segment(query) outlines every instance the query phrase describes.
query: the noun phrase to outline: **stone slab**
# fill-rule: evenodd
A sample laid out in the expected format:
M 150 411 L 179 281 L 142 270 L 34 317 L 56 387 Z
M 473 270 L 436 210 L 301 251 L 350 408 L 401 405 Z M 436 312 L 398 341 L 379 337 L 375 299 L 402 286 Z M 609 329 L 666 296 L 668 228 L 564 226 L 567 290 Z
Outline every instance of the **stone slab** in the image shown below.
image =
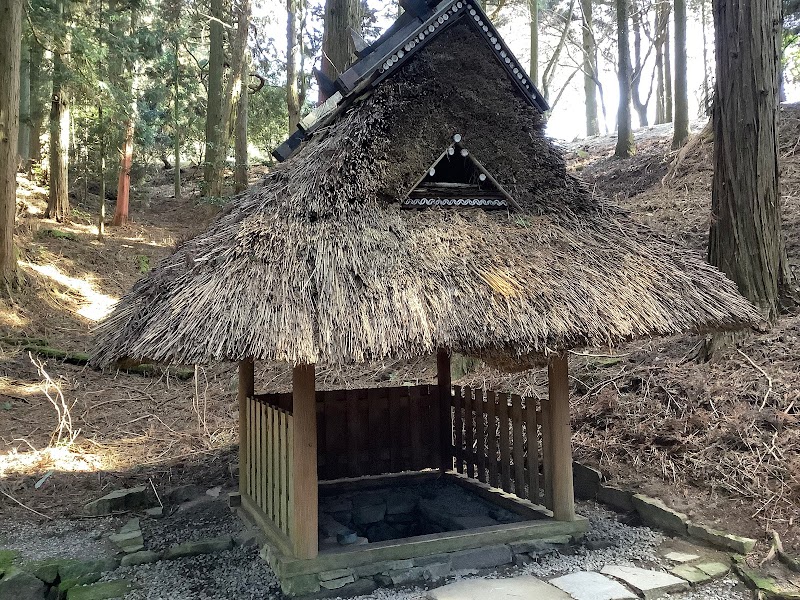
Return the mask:
M 623 512 L 630 512 L 634 510 L 632 499 L 632 493 L 614 486 L 605 485 L 601 485 L 598 490 L 597 495 L 597 499 L 601 502 Z
M 597 469 L 581 464 L 577 462 L 573 462 L 573 483 L 575 496 L 579 499 L 586 500 L 590 500 L 596 498 L 603 479 L 602 473 Z
M 133 488 L 123 489 L 116 490 L 104 496 L 85 505 L 85 513 L 96 516 L 101 515 L 111 514 L 118 511 L 132 510 L 142 508 L 147 505 L 147 486 L 141 486 Z
M 526 599 L 545 600 L 571 600 L 570 596 L 565 592 L 550 584 L 528 575 L 505 579 L 490 579 L 480 578 L 463 580 L 437 588 L 428 592 L 426 596 L 427 600 L 522 600 Z
M 646 600 L 651 600 L 672 592 L 685 590 L 689 588 L 689 584 L 684 580 L 667 573 L 633 567 L 609 565 L 600 570 L 602 574 L 609 575 L 624 582 Z
M 680 512 L 667 507 L 660 499 L 648 497 L 642 494 L 636 494 L 632 496 L 632 502 L 643 523 L 647 526 L 659 529 L 679 535 L 687 535 L 687 530 L 688 516 Z
M 672 574 L 685 580 L 692 584 L 697 584 L 707 582 L 712 578 L 709 575 L 697 568 L 697 567 L 685 564 L 682 564 L 675 567 L 670 570 Z
M 353 569 L 347 568 L 333 570 L 331 571 L 321 572 L 317 575 L 320 581 L 326 581 L 339 579 L 347 577 L 353 575 Z
M 716 546 L 744 554 L 750 553 L 755 546 L 756 540 L 731 534 L 705 526 L 692 523 L 688 523 L 688 535 L 708 542 Z
M 134 589 L 134 585 L 130 582 L 125 580 L 116 580 L 107 582 L 78 586 L 71 588 L 67 593 L 66 600 L 107 600 L 119 598 L 123 598 L 127 593 Z
M 513 556 L 508 545 L 501 545 L 499 546 L 492 546 L 461 551 L 450 554 L 451 565 L 453 570 L 470 570 L 477 569 L 492 568 L 513 562 Z
M 695 565 L 697 568 L 713 578 L 722 576 L 726 574 L 730 571 L 730 566 L 720 562 L 708 562 L 704 563 L 700 563 Z
M 12 574 L 3 578 L 0 582 L 0 598 L 12 600 L 43 600 L 47 588 L 44 582 L 32 574 L 21 571 L 17 571 Z
M 183 557 L 187 557 L 220 552 L 229 549 L 233 546 L 233 541 L 231 536 L 219 536 L 219 537 L 206 540 L 193 541 L 187 542 L 172 546 L 165 551 L 164 556 L 165 561 Z
M 330 590 L 338 589 L 347 585 L 355 582 L 355 577 L 351 574 L 340 578 L 324 580 L 319 582 L 320 586 L 325 589 Z
M 122 557 L 120 565 L 124 567 L 151 563 L 156 562 L 161 559 L 161 553 L 147 550 L 143 550 L 141 551 L 135 552 Z
M 582 571 L 566 575 L 550 580 L 549 583 L 568 593 L 574 600 L 619 600 L 636 599 L 637 596 L 618 582 L 599 573 Z
M 700 558 L 700 556 L 696 554 L 686 553 L 675 551 L 664 554 L 664 558 L 672 562 L 677 563 L 685 563 L 690 562 L 696 560 Z

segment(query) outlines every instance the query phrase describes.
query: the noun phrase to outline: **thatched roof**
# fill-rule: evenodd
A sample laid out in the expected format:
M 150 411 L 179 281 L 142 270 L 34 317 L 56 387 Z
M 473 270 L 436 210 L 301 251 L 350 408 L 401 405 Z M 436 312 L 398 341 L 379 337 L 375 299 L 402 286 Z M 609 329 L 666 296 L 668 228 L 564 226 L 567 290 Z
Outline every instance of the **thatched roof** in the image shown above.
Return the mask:
M 206 232 L 185 243 L 134 286 L 100 328 L 93 360 L 101 364 L 125 357 L 187 364 L 250 358 L 298 363 L 350 363 L 390 357 L 414 357 L 443 347 L 510 365 L 529 364 L 549 351 L 584 346 L 612 346 L 636 337 L 743 328 L 759 322 L 759 315 L 722 273 L 676 243 L 660 238 L 613 207 L 596 199 L 578 180 L 567 174 L 561 152 L 542 134 L 543 118 L 524 98 L 471 27 L 456 22 L 375 89 L 350 104 L 245 195 L 234 200 Z M 451 208 L 402 209 L 399 200 L 451 142 L 454 132 L 519 205 L 518 211 Z

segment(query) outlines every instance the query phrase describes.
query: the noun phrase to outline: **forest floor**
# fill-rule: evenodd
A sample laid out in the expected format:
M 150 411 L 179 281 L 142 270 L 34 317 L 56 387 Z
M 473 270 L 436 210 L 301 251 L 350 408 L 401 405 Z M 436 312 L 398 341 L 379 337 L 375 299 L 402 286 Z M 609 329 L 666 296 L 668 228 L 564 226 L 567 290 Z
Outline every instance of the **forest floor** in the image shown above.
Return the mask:
M 184 239 L 203 229 L 219 208 L 201 202 L 196 175 L 188 173 L 184 196 L 175 200 L 168 172 L 153 175 L 134 190 L 129 225 L 108 229 L 103 242 L 96 239 L 97 197 L 72 198 L 77 209 L 69 225 L 43 219 L 46 190 L 21 177 L 17 231 L 24 284 L 10 302 L 0 301 L 0 517 L 21 521 L 77 515 L 85 503 L 117 488 L 145 483 L 159 490 L 188 483 L 234 488 L 236 480 L 236 370 L 231 364 L 199 367 L 190 379 L 180 379 L 172 369 L 151 378 L 123 372 L 103 373 L 53 359 L 44 360 L 22 348 L 20 339 L 76 353 L 90 349 L 92 327 L 135 281 Z M 792 310 L 767 332 L 750 334 L 708 363 L 697 364 L 690 357 L 703 339 L 691 336 L 633 343 L 613 351 L 597 349 L 573 355 L 573 440 L 577 459 L 600 468 L 612 483 L 654 495 L 701 522 L 760 540 L 756 552 L 766 555 L 773 529 L 796 555 L 800 547 L 800 312 Z M 711 145 L 699 145 L 688 155 L 674 174 L 664 179 L 676 154 L 669 149 L 671 130 L 640 130 L 637 155 L 625 160 L 612 159 L 614 140 L 609 137 L 564 146 L 570 167 L 600 194 L 610 198 L 657 231 L 704 254 L 710 219 Z M 781 115 L 781 169 L 787 249 L 793 268 L 800 264 L 800 106 L 786 106 Z M 377 382 L 427 382 L 435 380 L 435 361 L 428 357 L 412 363 L 384 363 L 343 370 L 319 369 L 317 378 L 325 389 Z M 461 380 L 521 393 L 544 394 L 546 381 L 538 370 L 511 376 L 482 368 Z M 284 365 L 262 364 L 256 384 L 265 391 L 289 389 L 291 374 Z

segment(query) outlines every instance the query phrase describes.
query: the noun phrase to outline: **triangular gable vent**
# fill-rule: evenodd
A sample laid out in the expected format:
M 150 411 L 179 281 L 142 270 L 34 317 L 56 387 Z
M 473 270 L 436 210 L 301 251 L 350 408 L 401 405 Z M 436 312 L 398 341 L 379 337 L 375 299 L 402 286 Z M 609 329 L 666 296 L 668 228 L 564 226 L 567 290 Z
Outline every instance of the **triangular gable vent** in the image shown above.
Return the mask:
M 461 142 L 461 134 L 456 134 L 453 139 L 454 143 L 448 147 L 416 182 L 401 203 L 404 208 L 423 208 L 429 206 L 462 207 L 478 207 L 486 209 L 506 209 L 511 206 L 519 208 L 511 197 Z

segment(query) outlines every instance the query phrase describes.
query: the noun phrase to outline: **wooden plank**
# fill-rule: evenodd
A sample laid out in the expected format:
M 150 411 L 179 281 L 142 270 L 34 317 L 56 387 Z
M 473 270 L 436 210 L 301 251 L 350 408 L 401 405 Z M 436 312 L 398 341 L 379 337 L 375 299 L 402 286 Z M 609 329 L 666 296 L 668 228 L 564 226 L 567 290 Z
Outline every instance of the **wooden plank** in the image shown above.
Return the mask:
M 369 459 L 366 465 L 366 474 L 379 474 L 381 471 L 381 450 L 387 439 L 380 435 L 382 420 L 380 401 L 381 389 L 370 389 L 367 393 L 367 446 L 369 450 Z
M 536 399 L 531 397 L 526 397 L 526 409 L 525 413 L 527 446 L 526 463 L 527 469 L 528 499 L 538 504 L 540 500 L 539 461 L 539 437 L 538 432 Z
M 286 502 L 287 508 L 287 518 L 285 531 L 288 536 L 294 530 L 295 516 L 295 501 L 293 481 L 294 475 L 294 417 L 291 415 L 287 415 L 287 429 L 286 433 L 287 459 L 287 471 L 285 484 L 287 492 Z
M 475 411 L 475 424 L 476 436 L 477 458 L 477 479 L 482 482 L 487 482 L 486 465 L 486 449 L 485 416 L 486 406 L 484 400 L 484 391 L 481 387 L 473 391 L 475 395 L 473 407 Z
M 248 426 L 247 449 L 247 465 L 246 463 L 247 476 L 246 493 L 252 497 L 252 485 L 255 480 L 254 476 L 253 453 L 253 447 L 255 444 L 254 417 L 254 400 L 248 400 L 246 405 Z
M 437 533 L 362 545 L 345 546 L 320 555 L 315 561 L 300 560 L 284 556 L 276 556 L 272 567 L 279 577 L 290 577 L 298 575 L 349 568 L 386 561 L 406 559 L 535 539 L 545 539 L 560 536 L 577 535 L 588 531 L 588 520 L 580 519 L 573 522 L 560 522 L 548 520 L 506 524 L 453 532 Z
M 450 354 L 446 349 L 440 348 L 437 352 L 437 376 L 438 392 L 436 396 L 438 400 L 439 444 L 438 452 L 440 460 L 440 469 L 445 472 L 453 468 L 452 414 L 451 399 L 452 391 Z
M 455 394 L 454 397 L 454 406 L 455 416 L 454 420 L 455 434 L 455 445 L 454 450 L 457 472 L 464 473 L 463 461 L 460 459 L 463 452 L 463 415 L 462 411 L 463 405 L 462 397 L 464 392 L 461 387 L 454 387 Z
M 351 477 L 356 477 L 360 475 L 359 468 L 358 454 L 359 450 L 358 441 L 359 422 L 358 415 L 358 398 L 356 390 L 346 390 L 346 405 L 347 425 L 346 430 L 340 433 L 340 435 L 345 435 L 347 442 L 347 463 L 348 475 Z
M 473 409 L 473 393 L 472 389 L 468 387 L 464 387 L 463 395 L 464 411 L 464 417 L 465 439 L 464 447 L 466 462 L 466 471 L 469 478 L 475 478 L 475 467 L 472 455 L 474 451 L 474 432 Z
M 274 496 L 272 492 L 273 481 L 272 480 L 272 468 L 274 452 L 272 447 L 273 435 L 272 421 L 276 410 L 270 406 L 266 406 L 266 416 L 263 426 L 263 431 L 265 432 L 264 449 L 265 456 L 264 467 L 262 473 L 262 477 L 265 487 L 265 503 L 264 512 L 270 518 L 274 518 Z
M 424 442 L 422 434 L 422 426 L 423 412 L 421 408 L 420 388 L 416 386 L 409 387 L 409 403 L 411 434 L 411 465 L 412 469 L 417 470 L 424 468 L 423 453 L 424 455 Z
M 497 445 L 498 439 L 496 412 L 496 395 L 494 391 L 487 391 L 487 420 L 488 452 L 489 482 L 493 487 L 499 487 L 499 472 L 497 467 L 498 461 Z
M 248 419 L 250 399 L 254 394 L 254 362 L 251 358 L 238 363 L 238 389 L 237 393 L 238 407 L 239 447 L 239 490 L 249 491 L 249 472 L 250 466 L 249 456 L 250 438 L 249 433 L 250 423 Z
M 279 409 L 273 407 L 271 410 L 271 420 L 269 433 L 272 457 L 269 469 L 269 476 L 272 498 L 272 512 L 271 517 L 280 529 L 280 491 L 278 474 L 279 470 L 279 457 L 280 455 L 278 429 L 279 423 Z
M 511 396 L 511 410 L 512 432 L 513 439 L 512 444 L 512 454 L 514 471 L 514 493 L 521 498 L 526 498 L 525 485 L 524 462 L 523 421 L 521 396 L 515 394 Z
M 241 508 L 246 515 L 263 531 L 267 538 L 269 544 L 274 547 L 282 554 L 290 557 L 292 550 L 291 542 L 284 532 L 277 528 L 272 520 L 257 507 L 251 497 L 247 495 L 242 495 L 241 500 Z
M 571 442 L 568 367 L 567 352 L 550 357 L 548 365 L 548 380 L 550 407 L 552 478 L 553 514 L 556 521 L 571 521 L 575 519 Z
M 281 474 L 280 472 L 282 494 L 281 509 L 281 520 L 284 530 L 287 534 L 291 531 L 288 525 L 288 517 L 289 509 L 288 502 L 290 494 L 289 489 L 291 482 L 289 478 L 289 471 L 288 424 L 288 414 L 281 410 L 280 417 L 281 455 L 280 459 L 281 463 Z
M 399 416 L 401 425 L 400 430 L 400 441 L 401 457 L 400 470 L 412 470 L 412 438 L 410 400 L 408 387 L 403 387 L 400 391 L 399 401 L 400 409 Z
M 296 365 L 293 370 L 293 402 L 294 442 L 293 455 L 294 461 L 292 482 L 293 486 L 294 511 L 293 528 L 289 536 L 293 544 L 295 557 L 305 559 L 315 558 L 318 553 L 318 491 L 315 394 L 315 365 Z
M 542 402 L 541 418 L 540 420 L 542 432 L 542 456 L 544 480 L 544 503 L 546 507 L 552 510 L 553 505 L 552 474 L 552 458 L 550 452 L 552 446 L 551 442 L 550 405 L 550 401 Z
M 508 394 L 504 393 L 498 393 L 498 400 L 499 436 L 501 463 L 501 485 L 503 490 L 507 492 L 511 492 L 511 472 L 510 431 L 510 427 L 508 415 Z
M 260 422 L 259 426 L 261 442 L 259 452 L 260 460 L 259 503 L 260 508 L 265 511 L 268 503 L 267 496 L 268 484 L 265 476 L 265 469 L 268 459 L 268 444 L 269 440 L 266 426 L 268 421 L 268 408 L 264 403 L 260 407 Z
M 355 433 L 358 448 L 357 457 L 358 471 L 359 475 L 368 474 L 371 469 L 370 460 L 371 454 L 370 450 L 369 425 L 369 408 L 368 389 L 362 389 L 357 391 L 356 397 L 357 419 L 358 424 Z
M 318 471 L 322 479 L 328 460 L 328 453 L 326 435 L 327 427 L 327 423 L 325 415 L 325 411 L 324 400 L 327 393 L 322 391 L 316 391 L 317 430 L 318 462 Z
M 400 404 L 400 390 L 392 387 L 389 391 L 389 432 L 390 454 L 390 468 L 392 472 L 398 472 L 402 470 L 402 442 Z

